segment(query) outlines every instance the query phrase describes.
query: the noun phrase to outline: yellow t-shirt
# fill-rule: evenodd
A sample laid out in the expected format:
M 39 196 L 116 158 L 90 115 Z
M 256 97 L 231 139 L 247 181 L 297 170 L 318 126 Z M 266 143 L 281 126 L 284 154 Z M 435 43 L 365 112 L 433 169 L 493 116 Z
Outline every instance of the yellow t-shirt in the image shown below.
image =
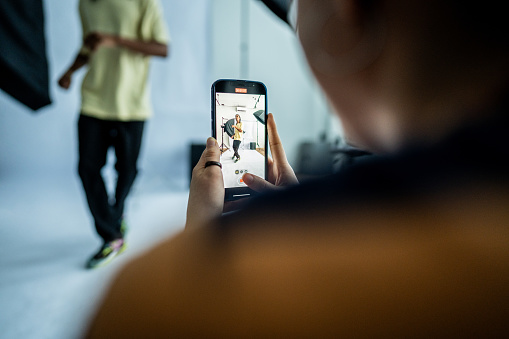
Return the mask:
M 234 135 L 233 139 L 236 140 L 241 140 L 241 136 L 242 136 L 241 132 L 239 132 L 239 130 L 235 128 L 234 131 Z M 242 123 L 240 122 L 235 125 L 236 126 L 241 130 L 242 130 Z
M 152 115 L 152 110 L 150 102 L 148 78 L 150 57 L 121 47 L 110 48 L 106 47 L 98 49 L 95 53 L 91 53 L 83 46 L 81 53 L 90 55 L 88 71 L 83 81 L 81 91 L 82 95 L 81 112 L 86 115 L 105 120 L 128 121 L 144 121 Z M 84 37 L 93 32 L 115 34 L 127 39 L 134 39 L 146 41 L 154 41 L 165 44 L 169 43 L 169 34 L 162 13 L 159 0 L 80 0 L 79 9 Z

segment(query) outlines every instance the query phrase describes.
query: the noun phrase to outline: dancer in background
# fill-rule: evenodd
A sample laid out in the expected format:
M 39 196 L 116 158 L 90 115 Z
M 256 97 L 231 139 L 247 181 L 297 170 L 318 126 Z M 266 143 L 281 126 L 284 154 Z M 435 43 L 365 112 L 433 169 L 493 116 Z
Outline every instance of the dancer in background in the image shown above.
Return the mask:
M 234 129 L 234 135 L 232 136 L 233 142 L 233 146 L 234 154 L 232 158 L 233 159 L 235 163 L 236 162 L 240 160 L 240 155 L 238 151 L 241 143 L 243 130 L 243 125 L 241 121 L 241 118 L 239 114 L 235 114 L 235 124 L 231 125 Z
M 150 56 L 166 57 L 168 53 L 169 36 L 159 0 L 80 0 L 79 9 L 83 33 L 83 45 L 73 63 L 57 83 L 66 90 L 70 87 L 74 72 L 84 66 L 88 66 L 81 90 L 81 110 L 78 123 L 79 147 L 79 173 L 95 225 L 96 230 L 103 242 L 98 252 L 91 257 L 86 266 L 92 268 L 105 264 L 126 248 L 125 237 L 124 204 L 138 172 L 137 165 L 145 122 L 152 114 L 149 95 L 148 78 Z M 107 152 L 110 147 L 115 149 L 116 161 L 115 168 L 118 175 L 114 197 L 109 197 L 100 171 L 106 163 Z

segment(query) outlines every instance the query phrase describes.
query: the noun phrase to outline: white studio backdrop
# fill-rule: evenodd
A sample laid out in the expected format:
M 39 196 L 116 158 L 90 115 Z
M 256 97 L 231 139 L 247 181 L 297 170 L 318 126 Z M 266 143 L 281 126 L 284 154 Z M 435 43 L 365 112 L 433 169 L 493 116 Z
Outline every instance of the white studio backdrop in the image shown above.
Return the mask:
M 166 176 L 170 178 L 165 182 L 173 188 L 186 188 L 187 149 L 191 140 L 204 140 L 210 133 L 208 120 L 209 104 L 210 42 L 210 0 L 181 1 L 177 0 L 161 0 L 162 5 L 171 36 L 170 54 L 168 58 L 152 58 L 150 80 L 154 117 L 147 123 L 140 162 L 145 175 Z M 77 164 L 77 121 L 80 104 L 80 86 L 85 70 L 80 70 L 75 74 L 71 88 L 67 92 L 57 86 L 57 81 L 64 70 L 70 65 L 80 46 L 81 34 L 78 11 L 78 0 L 45 0 L 44 4 L 46 24 L 47 50 L 50 74 L 51 95 L 53 104 L 34 113 L 0 91 L 0 182 L 11 177 L 33 176 L 44 173 L 53 174 L 75 173 Z
M 332 140 L 341 134 L 341 126 L 337 118 L 330 114 L 330 108 L 321 90 L 316 83 L 309 69 L 296 34 L 288 25 L 274 15 L 261 1 L 251 0 L 213 0 L 212 5 L 212 62 L 211 73 L 214 80 L 218 78 L 246 78 L 263 82 L 268 88 L 268 110 L 274 114 L 280 136 L 290 163 L 295 166 L 298 161 L 300 145 L 305 141 L 317 141 L 322 134 L 326 134 L 328 139 Z
M 149 180 L 155 186 L 162 189 L 178 190 L 187 189 L 189 172 L 189 144 L 203 143 L 210 134 L 210 86 L 217 78 L 245 78 L 261 81 L 267 85 L 269 112 L 273 112 L 290 162 L 295 163 L 301 142 L 315 140 L 324 133 L 336 136 L 339 124 L 329 113 L 327 102 L 310 73 L 295 33 L 257 0 L 161 0 L 172 39 L 169 59 L 153 58 L 150 78 L 154 116 L 147 124 L 140 161 L 141 177 Z M 0 91 L 0 183 L 9 176 L 31 176 L 41 173 L 62 173 L 76 175 L 77 149 L 76 126 L 80 102 L 79 91 L 84 71 L 79 71 L 70 90 L 64 91 L 56 85 L 58 78 L 70 63 L 80 45 L 81 34 L 78 13 L 78 0 L 45 0 L 47 48 L 53 104 L 34 114 Z

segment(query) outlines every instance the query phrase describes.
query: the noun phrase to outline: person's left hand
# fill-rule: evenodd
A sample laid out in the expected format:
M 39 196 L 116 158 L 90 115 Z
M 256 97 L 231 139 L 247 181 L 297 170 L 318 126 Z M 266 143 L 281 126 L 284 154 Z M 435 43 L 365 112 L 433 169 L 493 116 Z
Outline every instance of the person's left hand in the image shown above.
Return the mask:
M 205 167 L 206 162 L 211 161 L 220 161 L 220 150 L 215 138 L 208 138 L 206 148 L 197 164 L 193 169 L 187 211 L 186 229 L 199 227 L 220 216 L 223 212 L 224 198 L 224 186 L 222 170 L 219 166 L 213 165 Z
M 117 37 L 114 35 L 104 33 L 96 32 L 92 32 L 85 37 L 84 41 L 84 45 L 94 52 L 101 47 L 115 47 L 117 44 Z
M 281 140 L 277 131 L 276 125 L 273 114 L 269 113 L 267 117 L 267 128 L 270 148 L 273 158 L 268 157 L 268 180 L 265 180 L 260 177 L 249 173 L 245 173 L 242 178 L 248 187 L 257 192 L 265 192 L 277 190 L 285 187 L 300 184 L 294 172 L 287 159 Z M 224 203 L 224 212 L 231 212 L 242 208 L 251 198 L 245 198 L 234 201 Z

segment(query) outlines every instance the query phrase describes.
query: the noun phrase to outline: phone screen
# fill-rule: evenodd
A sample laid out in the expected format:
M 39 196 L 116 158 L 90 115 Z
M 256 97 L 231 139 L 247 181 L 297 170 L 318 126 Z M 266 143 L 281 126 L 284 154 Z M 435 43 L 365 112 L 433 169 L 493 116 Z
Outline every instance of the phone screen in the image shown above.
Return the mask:
M 217 80 L 212 87 L 212 123 L 213 135 L 218 142 L 221 153 L 220 161 L 223 166 L 222 170 L 225 187 L 225 200 L 233 200 L 252 195 L 255 193 L 247 187 L 241 177 L 246 173 L 250 173 L 265 179 L 267 178 L 267 137 L 266 120 L 267 108 L 266 87 L 260 82 L 241 80 Z

